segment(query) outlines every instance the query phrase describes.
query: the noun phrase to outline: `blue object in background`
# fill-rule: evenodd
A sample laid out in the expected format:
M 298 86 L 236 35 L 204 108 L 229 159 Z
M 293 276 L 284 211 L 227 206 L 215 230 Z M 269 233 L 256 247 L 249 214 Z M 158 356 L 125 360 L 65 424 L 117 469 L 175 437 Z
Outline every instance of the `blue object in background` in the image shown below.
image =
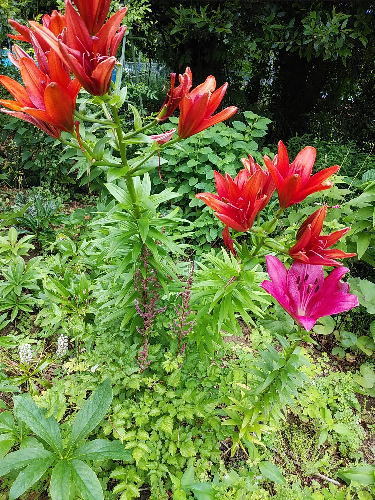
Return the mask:
M 4 49 L 0 49 L 0 61 L 3 66 L 12 66 L 12 64 L 8 57 L 8 53 L 9 51 Z
M 112 82 L 116 82 L 117 68 L 115 67 L 112 73 L 112 74 L 111 78 Z

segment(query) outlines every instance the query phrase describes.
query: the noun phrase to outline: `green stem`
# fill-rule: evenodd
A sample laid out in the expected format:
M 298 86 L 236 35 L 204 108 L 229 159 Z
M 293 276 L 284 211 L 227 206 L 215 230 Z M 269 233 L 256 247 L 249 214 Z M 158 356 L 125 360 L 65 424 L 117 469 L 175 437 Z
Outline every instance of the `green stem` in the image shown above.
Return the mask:
M 161 149 L 163 149 L 171 146 L 175 144 L 176 143 L 180 142 L 182 139 L 179 137 L 175 137 L 177 138 L 173 139 L 166 143 L 161 146 Z
M 255 257 L 264 244 L 266 239 L 268 235 L 271 231 L 274 225 L 279 219 L 283 213 L 284 209 L 280 208 L 277 212 L 273 219 L 271 220 L 269 224 L 266 225 L 264 235 L 261 236 L 252 254 Z
M 292 343 L 291 343 L 289 347 L 285 349 L 284 354 L 284 358 L 286 363 L 287 363 L 294 352 L 299 345 L 301 341 L 301 338 L 299 337 Z
M 159 151 L 156 150 L 152 151 L 146 156 L 135 166 L 130 169 L 128 173 L 130 174 L 134 174 L 134 172 L 138 171 L 141 166 L 145 163 L 151 158 L 157 154 L 158 152 Z
M 157 119 L 153 119 L 151 122 L 145 125 L 137 130 L 133 131 L 123 135 L 123 139 L 126 140 L 135 136 L 149 129 L 154 126 L 158 123 L 158 120 Z
M 79 145 L 66 140 L 60 137 L 56 139 L 61 143 L 72 148 L 79 149 L 80 149 Z
M 124 136 L 119 115 L 117 108 L 112 107 L 113 118 L 116 125 L 116 129 L 117 140 L 120 152 L 122 163 L 125 168 L 129 167 L 128 166 L 126 151 L 126 146 L 124 140 Z M 128 172 L 125 177 L 127 187 L 132 203 L 134 211 L 135 216 L 139 219 L 140 213 L 139 206 L 138 206 L 136 193 L 134 183 L 132 176 Z
M 103 120 L 86 116 L 77 111 L 75 111 L 75 117 L 83 121 L 94 123 L 105 125 L 112 127 L 116 126 L 115 125 L 113 121 L 109 120 Z

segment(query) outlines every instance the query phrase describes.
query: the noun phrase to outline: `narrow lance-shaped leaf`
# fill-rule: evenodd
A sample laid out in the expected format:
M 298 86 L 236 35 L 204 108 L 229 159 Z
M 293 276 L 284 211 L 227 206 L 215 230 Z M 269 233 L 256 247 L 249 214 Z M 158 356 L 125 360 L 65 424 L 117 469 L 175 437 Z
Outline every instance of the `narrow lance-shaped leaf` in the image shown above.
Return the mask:
M 83 500 L 104 500 L 102 488 L 100 483 L 96 475 L 92 469 L 86 464 L 80 460 L 72 460 L 71 464 L 73 471 L 73 481 L 76 489 L 79 493 Z
M 62 460 L 57 463 L 52 471 L 49 490 L 52 500 L 70 500 L 71 496 L 73 470 L 70 461 L 66 460 Z
M 52 453 L 42 448 L 24 448 L 17 451 L 11 453 L 7 455 L 1 460 L 0 465 L 0 477 L 5 475 L 12 471 L 16 471 L 25 467 L 31 463 L 36 460 L 52 458 L 53 454 Z
M 102 420 L 106 414 L 111 404 L 113 395 L 111 385 L 109 380 L 105 380 L 92 394 L 87 400 L 75 417 L 72 426 L 70 443 L 78 443 L 90 433 Z
M 95 439 L 97 440 L 90 441 L 77 448 L 74 453 L 74 457 L 83 460 L 99 460 L 108 459 L 129 461 L 132 459 L 132 455 L 129 450 L 125 450 L 124 445 L 119 441 L 111 441 L 104 439 Z
M 16 416 L 23 422 L 39 437 L 56 451 L 61 451 L 63 447 L 59 426 L 56 420 L 53 417 L 45 418 L 43 410 L 38 407 L 33 400 L 30 395 L 14 396 L 14 407 Z
M 32 487 L 42 477 L 52 464 L 55 458 L 53 455 L 52 457 L 36 460 L 32 463 L 28 465 L 25 469 L 20 472 L 13 484 L 9 492 L 9 500 L 14 500 L 20 497 L 24 493 Z

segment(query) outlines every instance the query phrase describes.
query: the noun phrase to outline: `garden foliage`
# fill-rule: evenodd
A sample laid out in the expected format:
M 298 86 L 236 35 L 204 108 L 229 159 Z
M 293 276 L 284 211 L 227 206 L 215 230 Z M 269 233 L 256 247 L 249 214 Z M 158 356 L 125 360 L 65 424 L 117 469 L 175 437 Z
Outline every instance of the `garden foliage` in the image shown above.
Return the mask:
M 334 154 L 343 157 L 342 146 L 324 142 L 315 165 L 316 148 L 291 140 L 289 150 L 281 140 L 276 148 L 264 143 L 270 120 L 247 110 L 238 114 L 235 106 L 219 109 L 228 85 L 217 87 L 213 75 L 195 88 L 189 66 L 181 76 L 172 73 L 168 92 L 158 111 L 145 116 L 127 91 L 126 77 L 119 66 L 112 82 L 118 48 L 125 33 L 122 21 L 127 12 L 114 2 L 111 18 L 109 2 L 65 1 L 66 13 L 55 12 L 26 27 L 12 23 L 24 48 L 33 47 L 35 59 L 17 45 L 10 56 L 25 86 L 2 74 L 0 81 L 15 100 L 1 99 L 3 112 L 41 129 L 62 156 L 55 161 L 68 183 L 74 181 L 91 194 L 79 205 L 66 204 L 66 194 L 41 187 L 15 196 L 9 191 L 1 214 L 0 265 L 0 457 L 1 492 L 11 499 L 48 494 L 53 500 L 210 499 L 371 500 L 375 479 L 370 441 L 374 421 L 368 406 L 374 395 L 375 283 L 369 271 L 374 264 L 374 184 L 372 164 L 365 159 L 357 172 L 353 157 L 340 169 Z

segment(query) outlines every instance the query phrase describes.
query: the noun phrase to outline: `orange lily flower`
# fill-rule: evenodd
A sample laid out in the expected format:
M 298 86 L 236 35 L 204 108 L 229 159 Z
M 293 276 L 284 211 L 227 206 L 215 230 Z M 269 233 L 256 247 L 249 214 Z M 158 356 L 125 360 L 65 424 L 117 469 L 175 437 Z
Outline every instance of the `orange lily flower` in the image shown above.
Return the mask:
M 204 130 L 233 116 L 239 110 L 234 105 L 226 108 L 215 115 L 213 114 L 222 102 L 227 89 L 228 84 L 226 83 L 216 90 L 216 79 L 212 76 L 208 76 L 205 82 L 199 85 L 189 93 L 184 96 L 180 103 L 180 115 L 178 131 L 178 135 L 182 138 L 186 138 L 196 134 Z
M 39 44 L 44 52 L 48 51 L 50 47 L 44 40 L 43 38 L 36 34 L 29 28 L 10 18 L 9 23 L 20 35 L 15 35 L 9 34 L 8 37 L 15 40 L 22 41 L 29 43 L 33 43 L 33 37 L 36 38 Z M 54 10 L 51 15 L 45 14 L 42 18 L 42 26 L 49 30 L 57 37 L 61 36 L 66 26 L 65 16 L 58 11 Z
M 279 140 L 278 147 L 278 152 L 273 161 L 267 156 L 264 157 L 264 162 L 272 177 L 279 197 L 280 207 L 285 208 L 302 201 L 309 195 L 313 193 L 331 188 L 333 184 L 326 179 L 340 170 L 340 166 L 336 165 L 325 169 L 311 176 L 316 156 L 316 148 L 308 146 L 300 151 L 293 162 L 289 164 L 289 159 L 287 149 L 283 142 Z
M 339 249 L 331 249 L 329 248 L 345 235 L 350 230 L 350 226 L 327 235 L 321 235 L 323 224 L 327 214 L 327 206 L 323 206 L 308 217 L 301 226 L 297 233 L 297 242 L 289 251 L 289 255 L 296 261 L 302 262 L 307 264 L 316 265 L 341 266 L 343 264 L 333 259 L 341 259 L 355 256 L 355 253 L 347 253 Z
M 192 74 L 191 69 L 187 67 L 183 75 L 179 74 L 179 80 L 180 84 L 175 88 L 176 73 L 170 73 L 170 88 L 168 92 L 167 97 L 159 113 L 157 118 L 159 121 L 163 121 L 170 117 L 178 107 L 180 103 L 182 98 L 189 92 L 192 86 Z
M 1 108 L 0 111 L 11 115 L 33 124 L 51 136 L 56 138 L 60 137 L 62 131 L 72 132 L 74 125 L 74 113 L 76 102 L 76 98 L 80 88 L 78 80 L 71 80 L 68 72 L 55 52 L 51 51 L 47 54 L 48 73 L 43 72 L 31 57 L 18 57 L 17 63 L 25 86 L 6 76 L 0 74 L 0 83 L 11 93 L 15 100 L 0 99 L 0 104 L 8 109 Z
M 112 74 L 116 61 L 117 50 L 126 30 L 126 26 L 120 26 L 128 8 L 121 9 L 116 13 L 103 25 L 95 36 L 91 36 L 83 19 L 74 8 L 70 0 L 67 0 L 65 17 L 67 26 L 63 41 L 59 40 L 50 30 L 39 24 L 31 21 L 30 24 L 35 32 L 54 50 L 87 91 L 93 95 L 104 95 L 108 90 Z

